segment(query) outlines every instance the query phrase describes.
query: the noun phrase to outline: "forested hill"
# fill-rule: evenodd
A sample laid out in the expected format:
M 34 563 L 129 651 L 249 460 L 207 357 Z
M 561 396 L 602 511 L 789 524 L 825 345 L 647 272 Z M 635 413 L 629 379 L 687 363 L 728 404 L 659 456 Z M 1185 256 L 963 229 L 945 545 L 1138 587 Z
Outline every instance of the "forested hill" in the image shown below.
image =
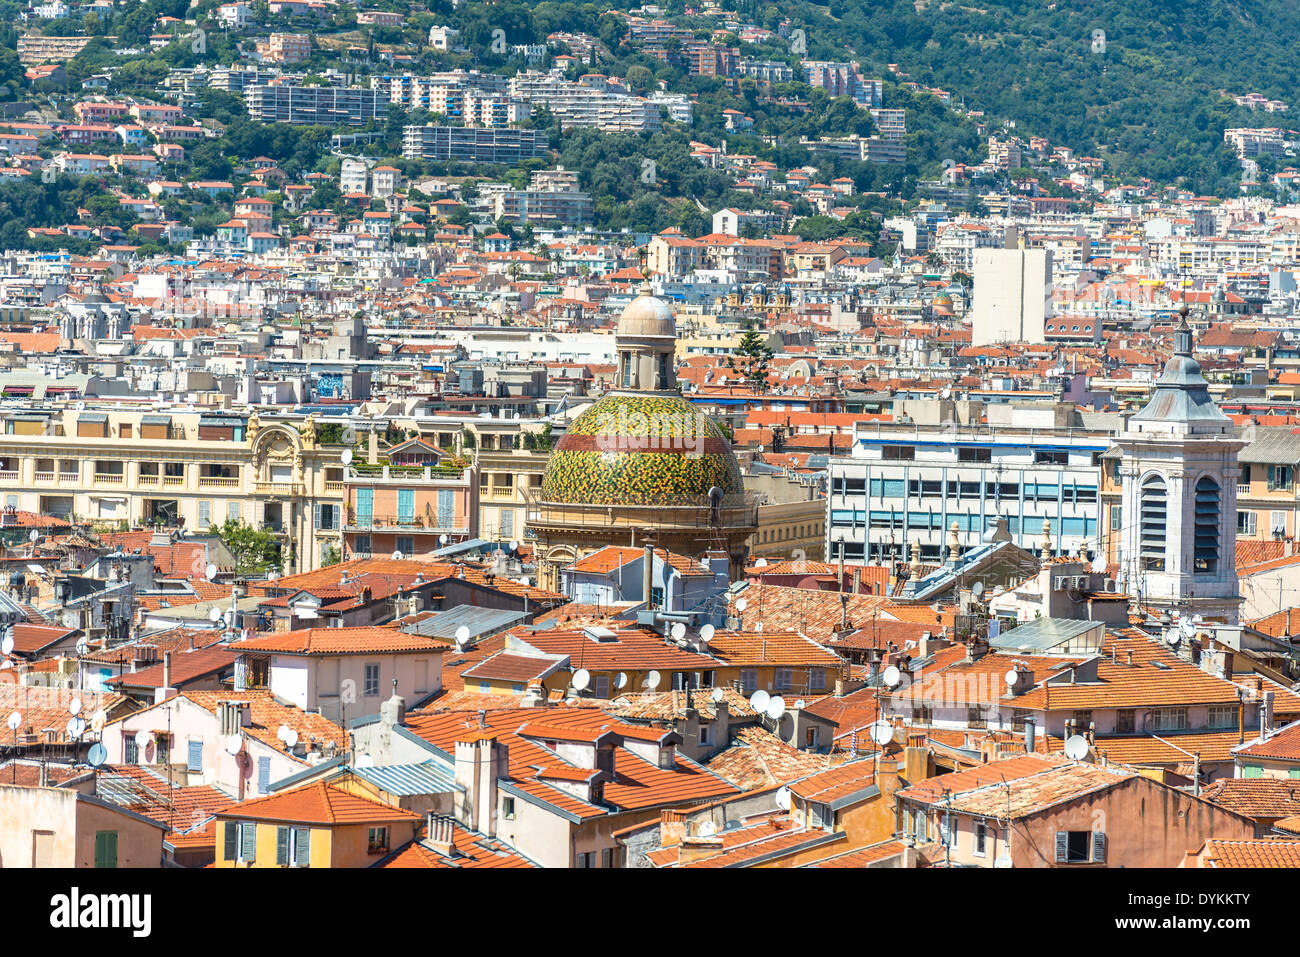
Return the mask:
M 751 7 L 761 20 L 776 9 L 807 29 L 809 56 L 844 57 L 846 48 L 882 73 L 893 62 L 919 83 L 951 90 L 956 101 L 999 118 L 1016 118 L 1020 132 L 1044 135 L 1056 143 L 1106 158 L 1111 171 L 1124 177 L 1146 175 L 1166 184 L 1186 176 L 1186 185 L 1198 191 L 1234 192 L 1240 172 L 1221 140 L 1225 126 L 1300 126 L 1300 23 L 1293 0 L 961 0 L 831 0 L 829 6 L 758 2 Z M 1251 112 L 1219 94 L 1220 89 L 1239 94 L 1257 92 L 1292 105 L 1288 113 Z M 1092 52 L 1092 30 L 1105 30 L 1105 53 Z

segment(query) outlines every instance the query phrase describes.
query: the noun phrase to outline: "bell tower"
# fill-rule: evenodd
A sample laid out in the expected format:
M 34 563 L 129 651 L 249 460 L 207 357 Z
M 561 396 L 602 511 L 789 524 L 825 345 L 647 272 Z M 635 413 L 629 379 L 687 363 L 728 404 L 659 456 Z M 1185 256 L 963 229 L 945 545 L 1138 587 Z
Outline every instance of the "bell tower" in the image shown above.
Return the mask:
M 1236 508 L 1239 451 L 1246 443 L 1237 437 L 1232 423 L 1214 403 L 1199 365 L 1193 357 L 1193 342 L 1184 304 L 1175 334 L 1175 349 L 1145 407 L 1132 417 L 1116 443 L 1121 451 L 1122 521 L 1121 584 L 1139 608 L 1235 623 L 1241 601 L 1235 564 Z
M 645 277 L 637 295 L 623 311 L 617 323 L 615 335 L 618 367 L 615 391 L 630 392 L 674 392 L 677 386 L 675 372 L 676 329 L 674 317 L 667 303 L 653 295 L 649 280 Z

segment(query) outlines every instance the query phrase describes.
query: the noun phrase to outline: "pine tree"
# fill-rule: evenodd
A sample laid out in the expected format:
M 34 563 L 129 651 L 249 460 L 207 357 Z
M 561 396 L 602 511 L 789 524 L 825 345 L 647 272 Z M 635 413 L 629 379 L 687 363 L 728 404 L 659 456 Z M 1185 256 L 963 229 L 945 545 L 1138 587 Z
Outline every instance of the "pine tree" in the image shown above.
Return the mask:
M 756 391 L 766 387 L 769 364 L 773 356 L 773 352 L 759 331 L 755 322 L 752 318 L 746 321 L 744 333 L 733 355 L 727 357 L 727 367 L 739 373 Z

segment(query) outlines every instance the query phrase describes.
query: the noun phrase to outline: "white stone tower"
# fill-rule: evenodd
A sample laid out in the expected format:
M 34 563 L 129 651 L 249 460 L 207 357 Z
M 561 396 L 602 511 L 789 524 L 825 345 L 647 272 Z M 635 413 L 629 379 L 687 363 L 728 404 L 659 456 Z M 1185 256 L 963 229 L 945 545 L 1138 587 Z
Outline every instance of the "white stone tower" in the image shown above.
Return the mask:
M 1247 443 L 1237 438 L 1232 423 L 1213 402 L 1198 363 L 1192 358 L 1192 339 L 1184 305 L 1175 338 L 1175 353 L 1167 364 L 1147 405 L 1130 419 L 1117 444 L 1121 451 L 1122 517 L 1121 584 L 1139 607 L 1157 614 L 1201 615 L 1210 620 L 1235 623 L 1241 602 L 1235 565 L 1236 491 L 1239 474 L 1238 451 Z

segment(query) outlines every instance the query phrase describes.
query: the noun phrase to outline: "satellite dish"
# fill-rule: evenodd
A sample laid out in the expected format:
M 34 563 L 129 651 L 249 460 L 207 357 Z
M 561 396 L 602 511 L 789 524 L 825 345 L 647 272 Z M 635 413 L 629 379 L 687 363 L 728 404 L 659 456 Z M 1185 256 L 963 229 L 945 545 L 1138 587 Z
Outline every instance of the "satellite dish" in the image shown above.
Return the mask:
M 571 683 L 574 688 L 579 691 L 585 690 L 590 683 L 591 677 L 590 672 L 584 668 L 580 668 L 573 676 Z
M 1005 673 L 1004 678 L 1005 683 L 1010 687 L 1014 687 L 1017 683 L 1019 679 L 1019 672 L 1015 669 L 1010 669 Z
M 1064 748 L 1066 756 L 1073 760 L 1081 760 L 1087 755 L 1088 749 L 1088 741 L 1084 736 L 1075 734 L 1065 741 Z
M 512 552 L 517 551 L 520 543 L 516 540 L 512 539 L 509 544 L 509 547 Z
M 215 564 L 209 562 L 205 569 L 206 579 L 209 581 L 214 581 L 219 570 Z
M 783 786 L 775 792 L 774 799 L 776 807 L 781 810 L 788 810 L 790 799 L 790 791 L 788 787 Z
M 145 729 L 138 730 L 134 737 L 137 748 L 143 751 L 151 742 L 153 737 L 151 732 Z
M 391 558 L 393 560 L 403 560 L 403 555 L 401 551 L 396 550 L 392 553 Z
M 757 712 L 765 712 L 771 700 L 769 694 L 765 690 L 759 689 L 752 694 L 750 700 L 751 707 Z
M 1013 867 L 1013 863 L 1011 857 L 1003 851 L 994 861 L 994 868 L 1001 869 L 1008 869 Z
M 375 764 L 374 758 L 368 753 L 367 753 L 360 756 L 356 761 L 355 766 L 358 768 L 369 768 L 374 766 Z
M 1185 616 L 1180 618 L 1179 625 L 1179 629 L 1183 637 L 1191 638 L 1195 633 L 1195 622 L 1190 618 Z
M 802 699 L 798 699 L 793 706 L 795 710 L 803 710 L 806 706 L 806 702 Z
M 353 454 L 351 449 L 345 449 L 341 455 L 341 460 L 343 465 L 346 466 L 351 464 L 353 460 Z
M 20 712 L 15 710 L 8 715 L 7 725 L 10 730 L 16 732 L 21 725 L 22 720 L 22 716 Z
M 89 748 L 87 760 L 91 767 L 97 768 L 103 765 L 107 759 L 107 749 L 102 743 L 96 743 Z
M 985 589 L 983 582 L 978 581 L 974 583 L 971 589 L 972 594 L 978 601 Z
M 78 697 L 74 697 L 70 703 L 68 709 L 71 716 L 77 716 L 81 713 L 83 706 L 82 700 Z
M 616 689 L 622 689 L 627 686 L 629 679 L 628 675 L 624 672 L 619 672 L 615 679 L 615 685 Z
M 76 647 L 76 651 L 79 656 L 83 656 L 89 653 L 90 648 L 88 639 L 84 637 L 77 639 Z
M 725 691 L 720 687 L 716 687 L 712 693 L 711 698 L 714 703 L 719 703 L 723 701 L 725 697 Z
M 1170 630 L 1166 636 L 1166 642 L 1172 647 L 1177 647 L 1181 642 L 1182 636 L 1179 630 Z
M 85 724 L 84 720 L 78 717 L 71 717 L 66 724 L 65 729 L 68 737 L 75 740 L 80 738 L 85 730 Z
M 11 633 L 7 633 L 1 641 L 0 639 L 0 650 L 3 654 L 8 655 L 12 653 L 14 648 L 14 640 Z
M 878 720 L 870 725 L 870 735 L 873 741 L 878 745 L 882 747 L 888 744 L 893 740 L 894 730 L 892 726 L 889 722 L 882 720 Z
M 747 608 L 747 599 L 741 598 L 736 602 L 735 606 L 738 612 L 743 613 Z
M 277 730 L 277 739 L 284 742 L 291 730 L 286 724 L 281 724 Z
M 33 543 L 39 540 L 40 536 L 39 532 L 35 529 L 32 529 L 29 533 L 29 540 Z
M 681 641 L 684 637 L 686 632 L 686 628 L 685 624 L 681 622 L 673 623 L 670 633 L 672 638 L 677 641 Z
M 102 732 L 106 723 L 107 717 L 106 712 L 102 709 L 98 709 L 91 718 L 91 728 L 97 734 Z
M 716 630 L 714 625 L 710 624 L 705 624 L 700 628 L 699 633 L 700 638 L 704 641 L 707 642 L 712 640 Z
M 461 625 L 456 630 L 454 634 L 454 641 L 459 646 L 463 646 L 469 643 L 470 637 L 470 629 L 465 625 Z
M 700 825 L 697 834 L 701 837 L 711 837 L 716 835 L 717 831 L 716 825 L 712 821 L 707 821 Z
M 895 666 L 891 665 L 885 669 L 882 675 L 882 682 L 888 687 L 892 688 L 897 686 L 901 680 L 901 671 Z
M 291 749 L 295 747 L 299 739 L 298 733 L 295 729 L 285 726 L 285 734 L 283 742 L 287 748 Z
M 770 698 L 766 711 L 767 716 L 775 721 L 779 721 L 786 711 L 786 705 L 783 697 L 778 695 Z
M 208 617 L 210 622 L 215 623 L 221 620 L 223 616 L 222 610 L 218 607 L 214 605 L 209 609 Z
M 758 558 L 755 563 L 755 567 L 760 568 L 766 567 L 768 563 L 766 558 Z
M 241 735 L 237 733 L 226 736 L 224 747 L 227 753 L 231 755 L 236 755 L 240 753 L 243 743 Z
M 444 533 L 440 534 L 438 540 L 440 545 L 446 546 L 448 540 L 448 536 Z
M 659 685 L 661 680 L 661 674 L 656 670 L 651 670 L 645 678 L 646 687 L 652 690 L 656 689 Z

